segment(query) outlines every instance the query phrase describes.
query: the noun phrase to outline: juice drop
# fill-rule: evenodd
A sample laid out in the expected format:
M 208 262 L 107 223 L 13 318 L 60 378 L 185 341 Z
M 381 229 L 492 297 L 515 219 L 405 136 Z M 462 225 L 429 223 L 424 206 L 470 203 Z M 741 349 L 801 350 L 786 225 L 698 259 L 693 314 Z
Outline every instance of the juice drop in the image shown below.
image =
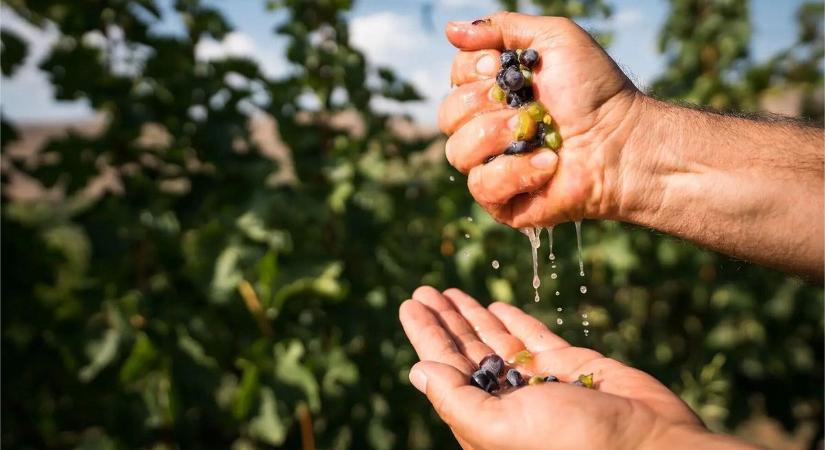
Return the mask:
M 582 323 L 582 325 L 586 327 L 589 326 L 589 321 L 585 320 Z
M 540 301 L 540 297 L 537 291 L 536 290 L 534 300 L 535 302 L 539 302 Z
M 558 296 L 560 295 L 560 292 L 559 291 L 555 291 L 555 295 Z
M 546 228 L 547 232 L 548 232 L 549 252 L 549 258 L 550 262 L 555 260 L 555 256 L 553 250 L 553 232 L 554 228 L 555 227 L 551 226 Z
M 467 217 L 466 219 L 468 220 L 466 221 L 473 222 L 473 218 L 471 217 Z
M 589 335 L 589 330 L 587 329 L 584 330 L 584 335 L 587 336 Z
M 557 275 L 556 273 L 552 273 L 551 275 L 551 279 L 557 279 Z
M 454 176 L 450 175 L 449 178 L 450 181 L 452 182 L 456 181 L 455 180 Z
M 563 323 L 563 319 L 561 318 L 557 318 L 556 322 L 558 325 L 562 325 Z
M 582 294 L 585 294 L 587 291 L 587 287 L 583 285 L 579 287 L 579 289 Z
M 537 250 L 540 246 L 540 240 L 541 228 L 537 227 L 527 227 L 519 230 L 526 235 L 530 241 L 531 247 L 533 270 L 533 285 L 537 299 L 539 298 L 538 289 L 541 282 L 538 276 L 538 261 Z
M 563 310 L 563 308 L 562 307 L 558 307 L 556 310 L 558 311 L 556 312 L 562 312 Z
M 583 315 L 582 313 L 582 318 L 586 319 L 588 316 L 585 312 Z
M 465 233 L 464 237 L 467 239 L 471 238 L 470 237 L 470 234 L 469 233 Z
M 498 260 L 493 260 L 492 262 L 492 266 L 494 269 L 498 269 L 500 266 L 500 264 Z
M 580 271 L 580 277 L 585 275 L 583 267 L 582 251 L 581 230 L 581 221 L 576 221 L 575 224 L 578 252 L 578 259 Z

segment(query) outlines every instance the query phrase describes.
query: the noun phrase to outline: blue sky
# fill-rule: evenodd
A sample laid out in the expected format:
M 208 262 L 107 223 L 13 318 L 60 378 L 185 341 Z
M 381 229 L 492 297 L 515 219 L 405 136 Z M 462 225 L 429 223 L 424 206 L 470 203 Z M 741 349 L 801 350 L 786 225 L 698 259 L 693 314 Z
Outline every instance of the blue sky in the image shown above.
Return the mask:
M 388 110 L 404 109 L 424 124 L 434 124 L 438 102 L 447 92 L 450 63 L 455 51 L 442 35 L 446 21 L 476 18 L 497 10 L 497 3 L 493 0 L 355 0 L 355 8 L 350 12 L 352 44 L 364 51 L 371 62 L 392 67 L 411 81 L 428 97 L 425 101 L 402 106 L 377 99 L 375 107 Z M 22 70 L 10 79 L 3 77 L 0 86 L 0 104 L 4 113 L 13 120 L 20 122 L 72 121 L 90 117 L 93 113 L 83 102 L 56 102 L 51 99 L 51 88 L 36 66 L 55 37 L 55 30 L 39 30 L 22 23 L 4 5 L 0 11 L 0 27 L 16 31 L 31 42 L 33 53 Z M 667 12 L 667 3 L 663 0 L 614 0 L 614 15 L 607 25 L 613 30 L 615 39 L 608 51 L 637 85 L 645 88 L 663 68 L 663 60 L 656 50 L 656 36 Z M 271 32 L 280 16 L 265 12 L 262 0 L 211 1 L 223 11 L 237 30 L 221 42 L 205 41 L 198 50 L 202 58 L 218 58 L 227 54 L 241 54 L 257 59 L 268 74 L 277 76 L 288 70 L 283 58 L 284 41 Z M 755 59 L 761 60 L 792 44 L 796 38 L 794 13 L 802 1 L 751 0 L 751 10 L 754 33 L 752 52 Z M 155 26 L 157 31 L 174 33 L 180 31 L 180 24 L 171 16 Z M 432 21 L 425 20 L 422 10 L 425 4 L 432 3 Z

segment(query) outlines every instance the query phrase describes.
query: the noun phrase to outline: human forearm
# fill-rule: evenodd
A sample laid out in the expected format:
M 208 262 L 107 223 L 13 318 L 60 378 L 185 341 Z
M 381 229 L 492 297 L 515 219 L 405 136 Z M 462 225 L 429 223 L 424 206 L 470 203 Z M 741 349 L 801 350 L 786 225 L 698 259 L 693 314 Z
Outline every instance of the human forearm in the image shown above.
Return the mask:
M 688 109 L 642 97 L 638 113 L 640 117 L 622 152 L 616 219 L 637 223 L 676 235 L 733 256 L 796 272 L 821 276 L 823 267 L 823 131 L 790 123 L 753 120 Z
M 672 450 L 703 450 L 707 449 L 722 450 L 758 450 L 760 447 L 754 445 L 728 435 L 713 433 L 706 429 L 694 426 L 678 425 L 667 425 L 651 435 L 649 439 L 639 448 L 643 450 L 665 449 Z

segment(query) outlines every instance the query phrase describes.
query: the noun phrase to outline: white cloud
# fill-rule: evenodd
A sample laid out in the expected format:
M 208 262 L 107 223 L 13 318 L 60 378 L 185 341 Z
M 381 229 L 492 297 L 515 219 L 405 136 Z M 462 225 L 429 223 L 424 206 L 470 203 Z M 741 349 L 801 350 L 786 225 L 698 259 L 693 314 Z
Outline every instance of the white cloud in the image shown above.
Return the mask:
M 8 30 L 23 39 L 28 45 L 28 52 L 26 60 L 11 77 L 2 76 L 2 112 L 14 121 L 23 122 L 63 120 L 91 117 L 93 112 L 85 101 L 58 102 L 53 99 L 53 88 L 38 66 L 58 37 L 58 33 L 54 25 L 48 24 L 42 29 L 32 26 L 6 6 L 0 6 L 0 29 Z
M 258 46 L 252 37 L 245 33 L 238 31 L 229 32 L 221 41 L 208 37 L 201 39 L 195 49 L 196 58 L 203 61 L 219 60 L 231 57 L 247 58 L 257 62 L 265 74 L 271 77 L 280 77 L 286 75 L 289 71 L 289 65 L 284 56 L 285 45 L 277 45 L 273 47 L 264 49 Z
M 446 9 L 457 9 L 470 8 L 488 10 L 493 10 L 500 9 L 500 5 L 491 0 L 440 0 L 438 5 Z
M 621 10 L 612 17 L 612 22 L 616 29 L 624 29 L 640 25 L 643 21 L 644 17 L 641 10 L 634 8 L 626 8 Z
M 362 51 L 371 65 L 384 66 L 391 68 L 401 77 L 414 85 L 420 94 L 425 97 L 425 101 L 402 103 L 377 98 L 373 105 L 379 110 L 389 112 L 402 112 L 409 113 L 422 124 L 434 125 L 438 104 L 449 90 L 449 69 L 454 52 L 440 33 L 424 29 L 421 25 L 417 17 L 389 12 L 379 12 L 352 18 L 350 26 L 350 44 Z

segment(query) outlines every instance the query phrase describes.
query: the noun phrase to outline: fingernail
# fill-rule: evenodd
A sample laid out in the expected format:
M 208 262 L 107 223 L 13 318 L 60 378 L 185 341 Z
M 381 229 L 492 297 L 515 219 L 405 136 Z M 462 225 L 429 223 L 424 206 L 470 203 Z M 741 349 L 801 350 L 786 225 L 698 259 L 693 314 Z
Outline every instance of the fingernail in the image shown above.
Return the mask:
M 486 54 L 477 60 L 476 65 L 476 70 L 478 74 L 482 75 L 493 76 L 496 71 L 496 62 L 494 57 L 490 54 Z
M 556 158 L 556 154 L 551 151 L 543 151 L 533 156 L 532 155 L 530 162 L 533 167 L 537 169 L 547 169 L 551 167 L 555 162 Z
M 410 381 L 416 389 L 423 393 L 426 393 L 427 378 L 424 371 L 414 366 L 411 370 L 409 376 Z

